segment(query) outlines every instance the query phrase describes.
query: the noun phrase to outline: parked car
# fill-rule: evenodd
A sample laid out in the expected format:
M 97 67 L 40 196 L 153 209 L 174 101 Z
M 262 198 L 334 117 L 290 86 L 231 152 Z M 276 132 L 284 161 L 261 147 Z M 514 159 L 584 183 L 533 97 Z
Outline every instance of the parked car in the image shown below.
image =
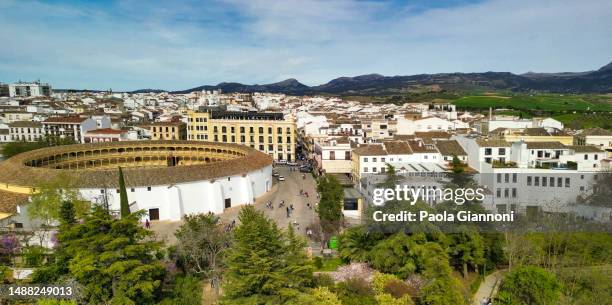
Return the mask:
M 285 177 L 284 176 L 280 176 L 279 174 L 278 179 L 280 181 L 285 181 Z
M 273 177 L 278 177 L 279 175 L 279 173 L 275 171 L 273 171 L 272 174 Z

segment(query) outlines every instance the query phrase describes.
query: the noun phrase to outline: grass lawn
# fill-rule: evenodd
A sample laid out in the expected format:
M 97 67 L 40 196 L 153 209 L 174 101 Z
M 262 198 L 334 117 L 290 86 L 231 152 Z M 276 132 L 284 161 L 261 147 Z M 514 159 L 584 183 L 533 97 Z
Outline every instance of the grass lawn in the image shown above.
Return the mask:
M 469 109 L 473 110 L 478 109 L 482 110 L 490 107 L 497 108 L 504 108 L 518 110 L 537 110 L 553 112 L 580 111 L 612 111 L 612 99 L 602 96 L 544 94 L 546 95 L 522 95 L 500 96 L 483 95 L 469 96 L 465 96 L 454 100 L 453 103 L 460 109 Z
M 322 258 L 322 264 L 321 268 L 317 268 L 315 264 L 315 272 L 327 272 L 336 271 L 338 267 L 342 266 L 344 264 L 340 258 Z

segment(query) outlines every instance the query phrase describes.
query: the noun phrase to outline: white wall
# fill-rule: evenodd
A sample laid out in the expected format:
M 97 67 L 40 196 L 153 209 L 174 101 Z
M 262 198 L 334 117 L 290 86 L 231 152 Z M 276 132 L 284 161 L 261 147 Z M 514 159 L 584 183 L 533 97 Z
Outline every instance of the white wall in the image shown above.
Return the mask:
M 150 191 L 145 187 L 136 187 L 132 193 L 132 188 L 128 187 L 128 200 L 131 204 L 131 209 L 136 210 L 143 209 L 147 211 L 154 208 L 159 208 L 160 220 L 180 220 L 184 215 L 194 213 L 205 213 L 209 212 L 220 213 L 224 212 L 224 200 L 230 197 L 232 207 L 247 204 L 252 204 L 254 200 L 270 190 L 272 183 L 272 165 L 249 173 L 245 177 L 241 175 L 219 178 L 213 181 L 201 181 L 166 185 L 152 186 Z M 104 196 L 99 189 L 82 189 L 81 193 L 84 198 L 102 204 Z M 120 199 L 116 189 L 108 189 L 106 195 L 111 209 L 120 210 Z

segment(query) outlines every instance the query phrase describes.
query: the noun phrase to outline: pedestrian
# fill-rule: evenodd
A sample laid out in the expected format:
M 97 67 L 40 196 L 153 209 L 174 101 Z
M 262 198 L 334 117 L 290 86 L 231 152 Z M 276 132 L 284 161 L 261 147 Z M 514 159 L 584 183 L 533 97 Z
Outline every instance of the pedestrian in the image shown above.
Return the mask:
M 290 210 L 293 211 L 294 209 L 293 204 L 290 204 Z
M 487 305 L 488 303 L 488 299 L 485 297 L 483 297 L 481 301 L 481 304 L 483 305 Z
M 145 220 L 145 227 L 148 229 L 150 229 L 150 222 L 148 218 Z
M 286 210 L 287 218 L 291 217 L 290 216 L 290 211 L 289 207 L 286 207 Z

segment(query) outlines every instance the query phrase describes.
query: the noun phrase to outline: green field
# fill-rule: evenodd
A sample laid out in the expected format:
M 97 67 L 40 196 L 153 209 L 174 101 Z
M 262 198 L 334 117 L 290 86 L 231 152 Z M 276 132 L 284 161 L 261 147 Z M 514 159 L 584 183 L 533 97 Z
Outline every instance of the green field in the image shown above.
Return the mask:
M 597 114 L 587 113 L 573 113 L 567 114 L 554 115 L 553 118 L 558 120 L 563 123 L 567 127 L 574 129 L 581 129 L 599 127 L 610 130 L 612 130 L 612 114 L 601 113 Z
M 492 96 L 487 95 L 469 96 L 461 97 L 452 101 L 459 109 L 480 110 L 485 110 L 491 107 L 495 109 L 504 108 L 508 109 L 534 111 L 541 111 L 557 113 L 579 111 L 612 112 L 612 98 L 608 96 L 574 95 L 559 95 L 549 94 L 547 95 L 516 95 L 502 96 L 498 95 Z

